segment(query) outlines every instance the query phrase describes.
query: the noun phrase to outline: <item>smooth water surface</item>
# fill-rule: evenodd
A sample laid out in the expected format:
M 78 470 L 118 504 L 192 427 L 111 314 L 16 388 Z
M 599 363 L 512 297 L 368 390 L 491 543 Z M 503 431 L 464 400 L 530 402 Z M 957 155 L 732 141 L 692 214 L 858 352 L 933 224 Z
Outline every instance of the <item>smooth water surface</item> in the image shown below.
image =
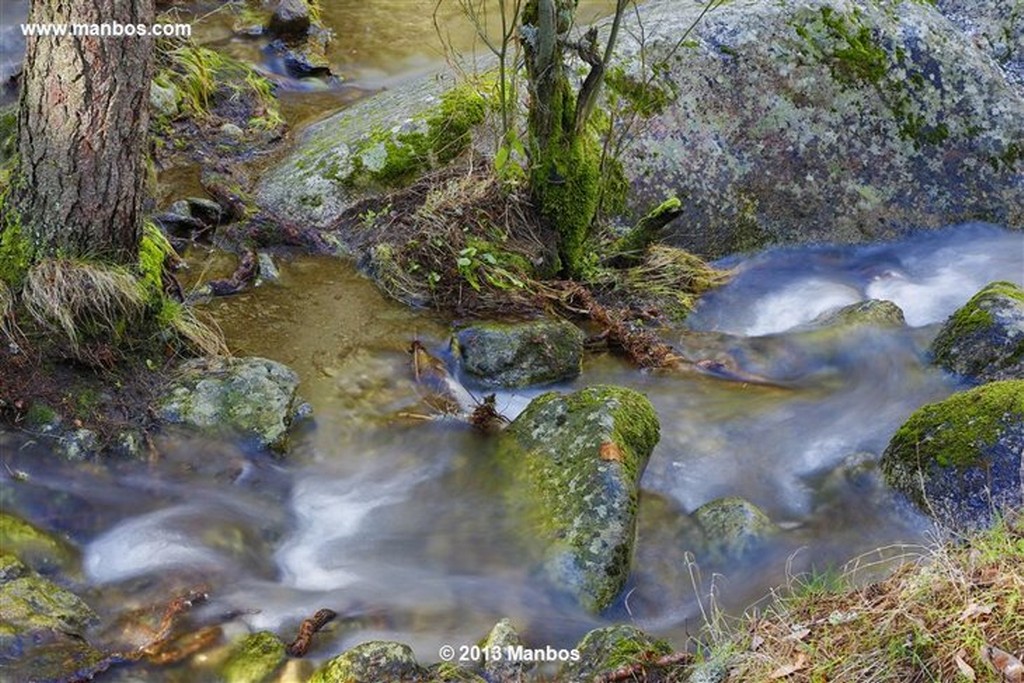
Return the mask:
M 82 571 L 100 605 L 111 611 L 166 594 L 168 587 L 207 583 L 212 596 L 209 613 L 235 613 L 234 628 L 289 630 L 319 607 L 331 607 L 341 615 L 310 656 L 320 660 L 368 638 L 408 641 L 423 662 L 434 662 L 439 644 L 474 644 L 500 617 L 512 617 L 531 645 L 567 646 L 596 624 L 630 620 L 683 646 L 701 622 L 698 601 L 712 586 L 726 609 L 738 612 L 796 571 L 834 566 L 884 545 L 925 541 L 929 524 L 888 493 L 872 467 L 894 431 L 912 410 L 960 388 L 954 379 L 925 365 L 924 350 L 944 318 L 990 280 L 1024 281 L 1024 236 L 984 226 L 964 226 L 885 245 L 782 249 L 732 261 L 736 279 L 704 299 L 687 328 L 665 333 L 689 357 L 722 359 L 772 380 L 774 386 L 746 384 L 681 373 L 641 372 L 607 355 L 587 356 L 582 377 L 558 391 L 607 382 L 633 387 L 649 395 L 661 418 L 662 436 L 644 476 L 635 569 L 623 597 L 601 620 L 584 614 L 534 575 L 533 548 L 503 508 L 504 484 L 488 460 L 494 441 L 431 413 L 413 383 L 405 349 L 414 337 L 444 356 L 447 328 L 432 315 L 387 302 L 348 263 L 303 257 L 283 264 L 284 280 L 211 305 L 235 350 L 288 362 L 303 376 L 301 392 L 315 407 L 315 420 L 298 431 L 287 459 L 176 434 L 162 436 L 158 462 L 104 467 L 56 465 L 27 448 L 4 448 L 3 503 L 47 528 L 66 531 L 83 550 Z M 782 529 L 756 552 L 728 560 L 707 549 L 688 513 L 709 500 L 726 495 L 740 495 L 760 505 Z M 826 308 L 874 296 L 889 296 L 906 310 L 909 326 L 898 329 L 863 329 L 841 334 L 810 334 L 800 327 Z M 499 394 L 498 405 L 514 416 L 537 391 Z M 27 472 L 26 482 L 9 481 L 10 471 Z M 203 678 L 201 669 L 180 675 Z

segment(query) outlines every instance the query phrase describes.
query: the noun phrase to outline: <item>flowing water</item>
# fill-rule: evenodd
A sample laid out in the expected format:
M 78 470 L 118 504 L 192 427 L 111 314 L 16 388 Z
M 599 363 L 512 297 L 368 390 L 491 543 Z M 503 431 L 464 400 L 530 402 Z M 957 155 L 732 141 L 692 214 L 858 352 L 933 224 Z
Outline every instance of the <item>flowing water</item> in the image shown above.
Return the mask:
M 301 257 L 283 263 L 283 280 L 211 305 L 235 349 L 287 362 L 302 374 L 302 395 L 314 405 L 316 419 L 297 433 L 287 459 L 173 433 L 160 438 L 161 461 L 103 467 L 60 465 L 39 457 L 38 446 L 6 449 L 4 472 L 23 470 L 28 481 L 3 481 L 3 504 L 48 528 L 64 531 L 82 548 L 82 573 L 101 609 L 116 611 L 200 580 L 210 587 L 209 613 L 238 613 L 233 628 L 289 630 L 318 608 L 331 607 L 341 615 L 338 626 L 318 640 L 314 660 L 370 638 L 407 641 L 425 663 L 435 661 L 439 644 L 474 644 L 500 617 L 512 617 L 531 644 L 567 647 L 588 629 L 602 623 L 632 621 L 681 645 L 699 625 L 700 597 L 714 584 L 720 603 L 735 613 L 786 579 L 786 572 L 835 566 L 884 545 L 924 542 L 929 524 L 886 492 L 872 467 L 893 432 L 912 410 L 960 388 L 951 378 L 925 365 L 924 351 L 941 321 L 989 280 L 1024 281 L 1024 235 L 976 225 L 931 232 L 894 244 L 773 250 L 726 264 L 736 270 L 733 282 L 705 298 L 685 328 L 668 333 L 690 356 L 733 359 L 742 369 L 776 379 L 778 387 L 747 385 L 700 376 L 638 371 L 608 355 L 587 356 L 583 376 L 558 391 L 607 382 L 633 387 L 648 394 L 661 418 L 662 436 L 645 474 L 634 571 L 624 597 L 601 618 L 590 617 L 559 597 L 535 575 L 515 520 L 504 516 L 502 481 L 489 459 L 493 442 L 452 421 L 416 419 L 426 411 L 412 381 L 405 348 L 414 337 L 443 355 L 447 327 L 434 317 L 387 301 L 346 262 Z M 740 558 L 724 559 L 707 549 L 687 514 L 709 499 L 736 494 L 757 503 L 782 528 L 758 550 Z M 906 329 L 869 328 L 841 334 L 809 334 L 800 326 L 830 307 L 881 295 L 898 303 L 907 313 Z M 498 394 L 498 405 L 514 416 L 537 391 Z M 187 680 L 204 677 L 201 669 L 177 672 Z M 692 557 L 705 578 L 695 577 Z

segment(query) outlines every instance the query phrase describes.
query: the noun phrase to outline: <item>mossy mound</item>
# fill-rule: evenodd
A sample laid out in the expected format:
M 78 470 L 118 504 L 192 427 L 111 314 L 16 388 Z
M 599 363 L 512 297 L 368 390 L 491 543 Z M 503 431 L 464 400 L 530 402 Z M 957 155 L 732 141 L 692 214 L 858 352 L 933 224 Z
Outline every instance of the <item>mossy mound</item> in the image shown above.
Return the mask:
M 1024 379 L 989 383 L 969 391 L 958 393 L 943 401 L 927 405 L 915 412 L 894 435 L 881 459 L 881 469 L 888 484 L 908 497 L 920 509 L 954 528 L 979 526 L 990 520 L 994 510 L 1004 507 L 1020 507 L 1022 503 L 1022 454 L 1024 450 Z
M 936 364 L 954 373 L 982 381 L 1013 379 L 1024 379 L 1024 289 L 1013 283 L 1001 281 L 988 284 L 947 320 L 932 344 L 930 351 Z
M 479 323 L 459 329 L 453 339 L 453 346 L 461 357 L 463 369 L 482 384 L 512 387 L 543 384 L 570 379 L 580 374 L 582 359 L 584 334 L 577 326 L 565 321 L 548 319 L 517 323 Z
M 424 669 L 418 665 L 411 648 L 401 643 L 381 641 L 370 641 L 359 645 L 330 660 L 317 670 L 309 683 L 379 683 L 383 681 L 415 681 L 426 680 Z
M 77 552 L 69 543 L 34 526 L 21 518 L 6 512 L 0 512 L 0 548 L 5 553 L 10 553 L 33 569 L 47 573 L 57 570 L 67 570 L 73 568 L 78 562 Z
M 95 620 L 96 616 L 88 605 L 73 593 L 21 566 L 8 555 L 4 555 L 2 563 L 5 577 L 9 577 L 0 584 L 0 657 L 18 657 L 27 649 L 38 643 L 48 641 L 52 633 L 81 634 L 87 625 Z
M 557 586 L 569 592 L 586 609 L 597 613 L 610 605 L 624 585 L 629 571 L 635 539 L 636 514 L 640 478 L 660 434 L 658 418 L 648 398 L 630 389 L 597 385 L 566 396 L 553 392 L 537 397 L 503 434 L 498 454 L 499 462 L 515 481 L 509 493 L 512 507 L 529 522 L 530 534 L 544 543 L 543 558 L 545 574 Z
M 693 516 L 702 527 L 709 547 L 713 552 L 728 555 L 739 555 L 753 547 L 766 536 L 778 530 L 763 511 L 751 502 L 739 497 L 725 497 L 710 501 L 694 511 Z
M 906 324 L 903 312 L 895 303 L 885 300 L 870 299 L 841 307 L 831 311 L 826 311 L 812 321 L 809 326 L 816 328 L 847 328 L 861 326 L 890 327 L 900 327 Z
M 233 650 L 221 669 L 220 676 L 226 683 L 259 683 L 268 680 L 285 659 L 285 644 L 273 633 L 263 631 L 246 636 Z
M 664 641 L 655 639 L 631 625 L 618 625 L 596 629 L 587 633 L 575 648 L 579 654 L 578 660 L 567 663 L 559 671 L 557 680 L 566 683 L 591 683 L 596 680 L 604 680 L 603 675 L 634 665 L 643 665 L 672 652 L 672 647 Z M 676 680 L 667 678 L 649 678 L 645 674 L 641 680 Z

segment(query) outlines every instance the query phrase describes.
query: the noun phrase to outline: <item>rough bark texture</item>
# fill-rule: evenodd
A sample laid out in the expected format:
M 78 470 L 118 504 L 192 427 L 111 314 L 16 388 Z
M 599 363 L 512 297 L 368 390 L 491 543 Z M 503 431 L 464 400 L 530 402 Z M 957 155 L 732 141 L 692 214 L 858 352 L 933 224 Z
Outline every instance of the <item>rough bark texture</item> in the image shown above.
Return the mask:
M 36 257 L 47 255 L 89 256 L 117 262 L 128 262 L 136 259 L 145 189 L 145 158 L 149 86 L 152 76 L 153 38 L 133 36 L 69 36 L 28 38 L 19 116 L 20 189 L 15 199 L 25 237 L 31 241 Z M 38 23 L 147 25 L 154 21 L 153 0 L 34 0 L 28 21 Z

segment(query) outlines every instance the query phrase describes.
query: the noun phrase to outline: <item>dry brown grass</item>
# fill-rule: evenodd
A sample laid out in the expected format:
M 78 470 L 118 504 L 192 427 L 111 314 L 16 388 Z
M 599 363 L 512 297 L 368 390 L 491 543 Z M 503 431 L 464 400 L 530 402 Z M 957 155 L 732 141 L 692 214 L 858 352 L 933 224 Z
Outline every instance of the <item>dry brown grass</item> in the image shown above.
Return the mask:
M 28 269 L 21 295 L 21 300 L 26 310 L 42 328 L 62 336 L 72 351 L 77 354 L 84 335 L 105 335 L 108 340 L 116 338 L 118 331 L 122 333 L 141 319 L 147 301 L 135 276 L 126 269 L 112 266 L 102 266 L 86 262 L 48 257 Z
M 749 614 L 740 636 L 729 646 L 734 652 L 730 681 L 760 681 L 781 680 L 793 682 L 905 683 L 939 681 L 1020 682 L 1006 667 L 1024 655 L 1024 513 L 970 538 L 939 543 L 899 566 L 887 579 L 857 587 L 849 585 L 865 567 L 856 564 L 842 579 L 847 586 L 840 591 L 817 580 L 798 580 L 762 612 Z M 1010 655 L 1000 660 L 1000 650 Z M 1011 674 L 995 671 L 1000 666 Z

